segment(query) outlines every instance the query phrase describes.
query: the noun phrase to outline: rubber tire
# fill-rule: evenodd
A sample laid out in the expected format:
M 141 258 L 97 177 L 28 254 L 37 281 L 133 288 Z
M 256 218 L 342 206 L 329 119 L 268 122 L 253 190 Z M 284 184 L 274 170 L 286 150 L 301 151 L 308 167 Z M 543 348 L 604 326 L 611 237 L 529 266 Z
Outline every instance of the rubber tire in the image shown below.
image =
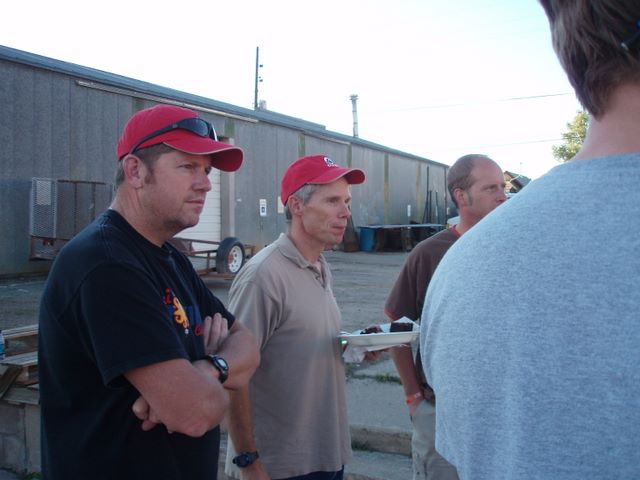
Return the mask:
M 216 253 L 216 270 L 218 273 L 229 274 L 237 274 L 245 263 L 245 250 L 243 244 L 235 237 L 226 237 L 220 244 Z

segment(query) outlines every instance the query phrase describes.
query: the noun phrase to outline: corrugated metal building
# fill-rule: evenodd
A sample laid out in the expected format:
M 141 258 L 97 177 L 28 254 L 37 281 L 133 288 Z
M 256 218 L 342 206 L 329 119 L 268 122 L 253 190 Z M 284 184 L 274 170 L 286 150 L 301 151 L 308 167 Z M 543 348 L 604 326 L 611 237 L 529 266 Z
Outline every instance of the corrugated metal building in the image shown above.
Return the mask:
M 329 131 L 322 125 L 260 109 L 252 110 L 136 80 L 0 46 L 0 250 L 0 277 L 46 272 L 51 262 L 36 259 L 51 246 L 34 237 L 46 237 L 53 233 L 58 239 L 71 235 L 108 205 L 116 164 L 115 152 L 117 140 L 128 118 L 136 111 L 160 103 L 182 105 L 199 111 L 200 116 L 211 122 L 222 140 L 240 146 L 245 152 L 245 161 L 240 171 L 230 174 L 214 171 L 211 191 L 200 225 L 179 235 L 216 241 L 232 235 L 260 249 L 287 228 L 278 197 L 280 179 L 287 166 L 301 155 L 326 154 L 341 165 L 359 167 L 367 173 L 367 182 L 352 188 L 352 211 L 354 225 L 424 222 L 445 223 L 447 196 L 445 181 L 446 165 L 357 138 Z M 266 216 L 260 216 L 260 201 L 266 202 Z

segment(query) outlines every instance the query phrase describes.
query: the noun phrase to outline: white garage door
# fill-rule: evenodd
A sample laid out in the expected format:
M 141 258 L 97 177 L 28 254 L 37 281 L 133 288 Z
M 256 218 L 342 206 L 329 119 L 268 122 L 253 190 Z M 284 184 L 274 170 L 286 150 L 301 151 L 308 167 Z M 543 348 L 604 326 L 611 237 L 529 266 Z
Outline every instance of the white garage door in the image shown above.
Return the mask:
M 220 190 L 220 170 L 213 168 L 209 176 L 212 185 L 212 189 L 207 195 L 203 211 L 200 217 L 199 223 L 195 226 L 178 233 L 178 237 L 211 241 L 221 241 L 221 213 Z

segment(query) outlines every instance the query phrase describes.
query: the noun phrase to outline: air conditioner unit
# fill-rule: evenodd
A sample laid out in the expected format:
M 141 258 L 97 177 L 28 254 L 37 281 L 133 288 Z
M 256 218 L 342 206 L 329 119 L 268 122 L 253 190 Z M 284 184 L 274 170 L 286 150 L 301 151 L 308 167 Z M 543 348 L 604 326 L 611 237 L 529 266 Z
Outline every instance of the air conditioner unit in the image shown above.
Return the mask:
M 113 185 L 101 182 L 42 178 L 32 178 L 30 205 L 30 234 L 31 240 L 30 259 L 53 259 L 61 247 L 109 206 L 113 195 Z

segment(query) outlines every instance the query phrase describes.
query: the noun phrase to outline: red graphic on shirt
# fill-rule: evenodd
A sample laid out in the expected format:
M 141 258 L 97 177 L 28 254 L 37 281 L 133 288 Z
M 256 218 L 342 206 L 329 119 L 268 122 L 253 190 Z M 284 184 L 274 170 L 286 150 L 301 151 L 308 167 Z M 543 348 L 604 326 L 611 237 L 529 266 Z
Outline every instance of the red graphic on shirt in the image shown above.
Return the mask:
M 173 308 L 173 318 L 176 323 L 180 325 L 185 329 L 185 333 L 188 332 L 189 324 L 188 317 L 185 310 L 182 305 L 180 301 L 173 293 L 169 287 L 165 291 L 164 299 L 164 303 L 169 306 Z

